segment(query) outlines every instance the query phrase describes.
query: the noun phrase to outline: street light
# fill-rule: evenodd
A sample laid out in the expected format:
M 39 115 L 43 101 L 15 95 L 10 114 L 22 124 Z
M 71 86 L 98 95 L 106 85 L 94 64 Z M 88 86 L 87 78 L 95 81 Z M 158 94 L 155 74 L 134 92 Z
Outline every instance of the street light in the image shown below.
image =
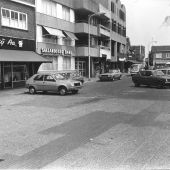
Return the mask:
M 88 53 L 89 65 L 88 63 L 89 67 L 89 75 L 88 77 L 90 81 L 90 76 L 91 78 L 90 73 L 91 69 L 90 68 L 91 67 L 90 60 L 91 56 L 90 58 L 90 24 L 91 18 L 94 16 L 98 16 L 103 15 L 106 13 L 99 12 L 97 13 L 93 13 L 95 14 L 88 15 Z
M 148 45 L 148 67 L 150 67 L 149 62 L 149 57 L 150 45 L 153 45 L 153 43 L 157 43 L 157 41 L 153 40 L 149 42 Z

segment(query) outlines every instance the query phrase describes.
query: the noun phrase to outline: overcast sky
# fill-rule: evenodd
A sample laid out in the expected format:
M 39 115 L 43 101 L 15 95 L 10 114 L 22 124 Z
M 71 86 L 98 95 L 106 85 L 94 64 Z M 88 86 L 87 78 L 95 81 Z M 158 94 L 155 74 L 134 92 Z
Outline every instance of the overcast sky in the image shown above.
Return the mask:
M 146 48 L 146 53 L 148 50 L 148 48 L 151 44 L 152 39 L 158 43 L 153 43 L 153 45 L 170 45 L 170 17 L 168 18 L 166 23 L 164 23 L 166 17 L 170 15 L 170 0 L 120 0 L 122 4 L 124 4 L 126 8 L 126 15 L 127 19 L 126 23 L 127 27 L 127 35 L 130 39 L 131 43 L 131 45 L 144 45 Z

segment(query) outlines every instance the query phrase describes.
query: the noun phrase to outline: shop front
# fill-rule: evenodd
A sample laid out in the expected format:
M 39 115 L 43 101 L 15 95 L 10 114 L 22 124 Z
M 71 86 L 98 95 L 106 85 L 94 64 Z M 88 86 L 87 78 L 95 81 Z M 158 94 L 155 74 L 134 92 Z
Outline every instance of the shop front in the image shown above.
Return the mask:
M 40 64 L 44 62 L 50 62 L 49 60 L 45 59 L 33 51 L 35 48 L 35 43 L 33 40 L 17 39 L 18 38 L 4 37 L 0 36 L 0 89 L 12 88 L 21 87 L 25 85 L 25 81 L 31 76 L 35 73 L 36 73 L 38 69 Z
M 57 70 L 55 71 L 70 70 L 75 70 L 75 56 L 74 58 L 75 53 L 75 49 L 74 47 L 70 47 L 58 45 L 52 44 L 50 45 L 46 43 L 37 43 L 38 49 L 37 47 L 38 51 L 37 52 L 42 55 L 46 59 L 51 61 L 51 63 L 42 63 L 38 71 Z

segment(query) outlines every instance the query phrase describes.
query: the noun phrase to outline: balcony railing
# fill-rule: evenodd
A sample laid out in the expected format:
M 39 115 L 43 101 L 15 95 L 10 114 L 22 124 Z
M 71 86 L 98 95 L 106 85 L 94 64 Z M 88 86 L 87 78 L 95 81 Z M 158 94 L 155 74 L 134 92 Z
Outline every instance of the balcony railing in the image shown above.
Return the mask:
M 109 37 L 110 37 L 110 29 L 102 25 L 99 25 L 99 35 L 103 35 Z

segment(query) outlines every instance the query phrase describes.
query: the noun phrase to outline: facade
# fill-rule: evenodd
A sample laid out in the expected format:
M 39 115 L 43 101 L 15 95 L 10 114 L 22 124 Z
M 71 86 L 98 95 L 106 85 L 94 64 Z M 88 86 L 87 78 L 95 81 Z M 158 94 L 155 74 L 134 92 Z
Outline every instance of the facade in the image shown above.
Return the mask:
M 156 68 L 162 68 L 167 66 L 170 65 L 170 46 L 153 46 L 152 45 L 151 50 L 149 57 L 149 62 L 150 66 L 154 66 Z
M 37 48 L 36 49 L 38 53 L 44 56 L 53 62 L 50 64 L 42 64 L 39 70 L 72 70 L 77 69 L 82 75 L 87 77 L 89 74 L 89 64 L 90 66 L 90 76 L 96 76 L 99 72 L 103 72 L 112 67 L 113 68 L 117 67 L 117 63 L 123 57 L 126 52 L 126 12 L 124 7 L 119 0 L 85 0 L 57 0 L 53 1 L 49 0 L 37 0 L 36 25 L 36 30 L 37 34 L 36 39 Z
M 90 64 L 91 68 L 90 69 L 91 73 L 90 73 L 92 77 L 96 76 L 99 73 L 105 72 L 109 69 L 118 67 L 119 61 L 124 61 L 126 50 L 126 11 L 124 5 L 123 6 L 119 0 L 90 0 L 86 1 L 80 0 L 75 0 L 75 32 L 78 39 L 76 42 L 76 50 L 77 54 L 75 63 L 76 69 L 80 70 L 84 76 L 88 76 L 89 67 L 88 69 L 89 63 L 89 55 L 90 57 Z M 89 38 L 90 33 L 90 43 L 88 42 Z M 90 22 L 90 29 L 88 27 Z M 88 16 L 91 16 L 90 20 Z
M 47 60 L 35 53 L 35 34 L 36 36 L 35 29 L 35 4 L 34 0 L 26 0 L 28 1 L 23 0 L 17 1 L 19 0 L 1 0 L 0 3 L 1 16 L 0 27 L 0 89 L 7 88 L 12 88 L 21 86 L 25 85 L 25 80 L 30 76 L 36 72 L 39 65 L 43 62 L 48 62 Z
M 39 69 L 40 70 L 74 70 L 75 68 L 75 58 L 76 54 L 75 47 L 75 42 L 77 38 L 74 33 L 75 31 L 75 19 L 74 4 L 72 0 L 59 1 L 55 0 L 56 1 L 46 0 L 37 0 L 37 4 L 36 5 L 37 9 L 36 16 L 36 41 L 37 49 L 36 47 L 37 52 L 48 59 L 52 61 L 52 63 L 43 63 Z

